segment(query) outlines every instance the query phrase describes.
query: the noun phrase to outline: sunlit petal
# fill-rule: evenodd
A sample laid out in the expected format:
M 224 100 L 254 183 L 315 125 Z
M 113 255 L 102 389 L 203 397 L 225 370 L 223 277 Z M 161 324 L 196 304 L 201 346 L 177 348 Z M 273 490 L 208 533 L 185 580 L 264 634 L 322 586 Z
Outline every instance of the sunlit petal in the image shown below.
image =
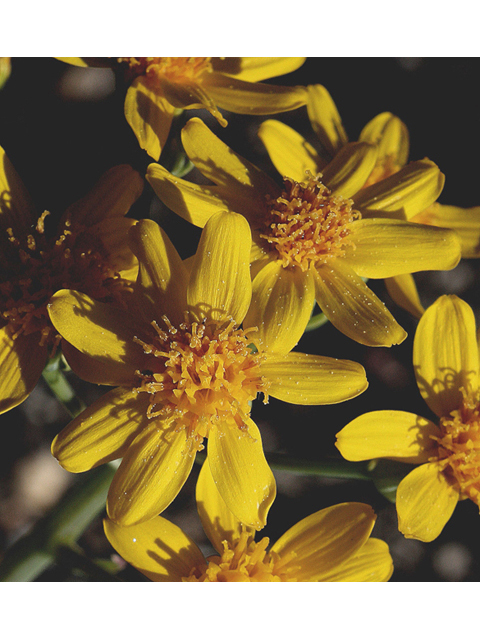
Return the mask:
M 426 542 L 430 542 L 438 537 L 453 513 L 459 498 L 459 493 L 450 484 L 448 480 L 439 467 L 438 463 L 434 462 L 419 466 L 409 473 L 400 483 L 397 489 L 396 498 L 397 511 L 399 523 L 399 529 L 406 538 L 413 538 Z
M 37 216 L 34 207 L 33 203 L 24 185 L 7 156 L 3 148 L 0 146 L 0 224 L 3 232 L 8 228 L 12 228 L 15 234 L 20 234 L 27 231 Z
M 475 317 L 470 306 L 455 295 L 444 295 L 428 308 L 420 319 L 415 335 L 413 351 L 413 361 L 417 383 L 421 394 L 431 409 L 439 416 L 448 416 L 451 411 L 459 408 L 462 400 L 462 388 L 467 392 L 475 392 L 478 388 L 479 358 L 476 339 Z
M 350 143 L 342 147 L 335 156 L 333 160 L 322 170 L 323 177 L 322 180 L 335 195 L 339 195 L 345 198 L 350 198 L 362 188 L 374 168 L 378 152 L 376 146 L 362 142 Z
M 307 111 L 313 129 L 328 155 L 332 158 L 339 152 L 342 147 L 348 143 L 348 137 L 345 131 L 337 108 L 327 89 L 321 85 L 311 85 L 307 87 L 308 91 Z
M 391 298 L 396 304 L 410 313 L 415 317 L 420 318 L 424 312 L 424 308 L 421 303 L 414 279 L 411 274 L 404 274 L 385 279 L 385 286 Z
M 324 576 L 322 581 L 327 582 L 385 582 L 389 580 L 392 575 L 394 568 L 392 559 L 387 543 L 382 540 L 370 537 L 357 553 L 330 573 Z
M 417 215 L 412 221 L 416 222 L 449 228 L 455 230 L 460 238 L 463 258 L 480 258 L 480 206 L 475 207 L 465 208 L 434 203 L 431 207 Z
M 407 163 L 409 154 L 409 138 L 408 129 L 404 123 L 396 116 L 388 112 L 384 112 L 379 114 L 366 125 L 359 136 L 359 140 L 378 145 L 378 160 L 391 158 L 397 166 L 401 167 Z
M 292 72 L 298 69 L 305 61 L 304 57 L 227 57 L 223 58 L 212 58 L 213 69 L 224 74 L 233 76 L 239 79 L 250 82 L 257 82 Z

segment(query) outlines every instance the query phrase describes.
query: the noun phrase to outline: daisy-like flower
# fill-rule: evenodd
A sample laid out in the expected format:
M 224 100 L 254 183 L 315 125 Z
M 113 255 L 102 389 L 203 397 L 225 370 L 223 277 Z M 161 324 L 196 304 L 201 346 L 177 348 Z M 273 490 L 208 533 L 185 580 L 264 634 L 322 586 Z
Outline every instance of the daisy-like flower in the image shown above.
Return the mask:
M 301 182 L 285 176 L 283 189 L 263 172 L 235 153 L 214 135 L 202 121 L 193 117 L 182 130 L 182 141 L 187 154 L 196 166 L 214 185 L 198 185 L 175 177 L 157 163 L 149 165 L 146 176 L 159 198 L 175 212 L 198 226 L 202 226 L 214 212 L 225 208 L 243 214 L 252 228 L 252 251 L 253 303 L 246 319 L 248 325 L 258 326 L 261 338 L 275 325 L 279 330 L 279 339 L 285 348 L 295 345 L 303 333 L 310 317 L 315 301 L 335 327 L 354 340 L 369 346 L 389 346 L 402 342 L 406 335 L 385 306 L 361 278 L 382 278 L 421 270 L 452 269 L 460 260 L 460 243 L 455 231 L 411 223 L 402 220 L 371 217 L 372 213 L 385 216 L 391 210 L 419 206 L 423 209 L 436 199 L 443 186 L 443 176 L 436 165 L 427 160 L 411 164 L 402 171 L 374 186 L 376 195 L 365 197 L 363 188 L 376 163 L 378 151 L 375 145 L 365 142 L 350 143 L 342 148 L 333 161 L 324 167 L 321 175 L 306 174 Z
M 421 394 L 429 407 L 439 418 L 438 424 L 418 415 L 402 411 L 377 411 L 365 414 L 352 421 L 337 434 L 337 446 L 344 458 L 351 461 L 385 458 L 420 464 L 399 483 L 396 500 L 400 531 L 407 537 L 429 542 L 437 537 L 451 516 L 458 501 L 468 498 L 480 506 L 480 395 L 479 356 L 473 311 L 468 304 L 455 296 L 441 297 L 425 311 L 419 322 L 414 341 L 413 360 L 417 383 Z
M 406 126 L 397 116 L 385 111 L 373 118 L 361 131 L 358 141 L 377 145 L 378 151 L 377 159 L 361 191 L 354 199 L 360 207 L 367 205 L 364 217 L 376 217 L 385 215 L 417 223 L 434 225 L 455 230 L 458 234 L 461 242 L 461 254 L 463 258 L 480 258 L 480 207 L 464 208 L 441 204 L 435 201 L 440 194 L 438 179 L 434 172 L 425 172 L 422 179 L 426 183 L 416 197 L 410 199 L 408 203 L 386 202 L 381 197 L 385 187 L 381 182 L 399 172 L 401 176 L 407 175 L 422 165 L 415 163 L 407 165 L 409 154 L 409 134 Z M 267 120 L 259 127 L 259 135 L 265 146 L 274 165 L 281 175 L 286 175 L 298 181 L 304 180 L 306 170 L 314 174 L 322 171 L 348 143 L 349 139 L 336 106 L 327 89 L 321 85 L 309 85 L 307 89 L 307 110 L 311 125 L 321 147 L 318 151 L 300 134 L 284 123 L 274 120 Z M 418 318 L 424 312 L 412 274 L 405 273 L 385 279 L 386 288 L 394 301 Z M 412 174 L 410 189 L 417 189 L 416 176 Z M 394 178 L 388 183 L 393 186 L 397 180 Z
M 164 232 L 154 221 L 143 220 L 131 229 L 131 247 L 140 262 L 135 294 L 136 304 L 128 311 L 119 310 L 75 291 L 57 292 L 49 306 L 52 322 L 71 347 L 69 352 L 71 368 L 87 381 L 119 385 L 78 416 L 54 440 L 51 451 L 65 469 L 78 473 L 110 460 L 123 458 L 112 482 L 107 501 L 108 517 L 122 525 L 132 525 L 159 515 L 177 495 L 191 471 L 197 451 L 203 449 L 203 438 L 208 438 L 208 462 L 223 499 L 241 522 L 261 529 L 275 495 L 275 480 L 263 454 L 260 432 L 250 417 L 250 403 L 259 393 L 297 404 L 331 404 L 355 397 L 368 387 L 363 367 L 356 363 L 300 353 L 280 355 L 258 340 L 257 333 L 249 324 L 240 328 L 252 299 L 249 261 L 251 238 L 247 221 L 238 214 L 224 212 L 213 215 L 203 231 L 190 274 Z
M 68 208 L 55 230 L 49 228 L 49 215 L 47 211 L 38 216 L 23 184 L 4 151 L 0 147 L 0 365 L 4 373 L 0 382 L 0 413 L 11 409 L 26 399 L 36 385 L 49 356 L 53 355 L 60 339 L 48 316 L 47 303 L 55 291 L 67 287 L 85 292 L 96 299 L 124 304 L 124 296 L 130 291 L 137 274 L 136 258 L 125 244 L 128 237 L 128 228 L 136 222 L 124 216 L 143 190 L 143 181 L 139 174 L 127 165 L 117 166 L 106 173 L 85 197 Z
M 371 582 L 388 581 L 393 571 L 393 565 L 387 544 L 381 540 L 369 537 L 375 522 L 375 515 L 370 506 L 359 503 L 345 503 L 326 508 L 303 519 L 287 531 L 268 550 L 269 540 L 266 536 L 258 542 L 254 541 L 255 529 L 243 526 L 228 509 L 217 490 L 207 463 L 204 463 L 197 484 L 197 505 L 203 528 L 217 553 L 206 558 L 192 539 L 176 525 L 161 517 L 130 527 L 122 527 L 108 519 L 104 520 L 104 529 L 109 542 L 123 558 L 153 581 L 186 582 Z
M 305 57 L 222 57 L 124 57 L 115 59 L 83 58 L 57 58 L 77 66 L 110 66 L 125 79 L 129 86 L 125 101 L 125 115 L 141 146 L 153 159 L 158 160 L 169 133 L 175 109 L 207 109 L 223 127 L 228 123 L 218 109 L 225 109 L 238 114 L 257 115 L 274 114 L 295 109 L 306 104 L 306 88 L 301 86 L 286 87 L 260 83 L 264 80 L 289 73 L 299 68 L 305 62 Z

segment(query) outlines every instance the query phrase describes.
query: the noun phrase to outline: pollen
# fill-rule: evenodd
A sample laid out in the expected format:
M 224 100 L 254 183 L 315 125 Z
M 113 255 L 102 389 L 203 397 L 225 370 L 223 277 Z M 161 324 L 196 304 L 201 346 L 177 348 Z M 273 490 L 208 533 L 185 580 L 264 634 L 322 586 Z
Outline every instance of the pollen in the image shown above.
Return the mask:
M 469 394 L 462 390 L 463 400 L 459 409 L 452 411 L 448 417 L 442 417 L 440 421 L 441 437 L 431 437 L 438 442 L 438 460 L 442 466 L 444 471 L 456 484 L 463 498 L 469 498 L 480 507 L 480 396 Z
M 185 428 L 190 452 L 203 450 L 203 438 L 208 437 L 211 428 L 236 428 L 240 436 L 248 437 L 247 419 L 250 412 L 250 403 L 261 391 L 264 395 L 264 403 L 268 402 L 268 384 L 260 372 L 260 365 L 265 357 L 252 348 L 252 339 L 248 337 L 252 330 L 246 331 L 236 328 L 233 320 L 221 325 L 213 323 L 182 323 L 177 327 L 173 326 L 167 317 L 162 316 L 163 330 L 156 322 L 152 323 L 153 330 L 149 342 L 134 338 L 143 348 L 151 368 L 136 372 L 140 381 L 135 391 L 150 394 L 150 402 L 147 412 L 149 418 L 162 418 L 167 426 L 174 425 L 176 432 Z
M 12 338 L 38 332 L 39 345 L 48 347 L 52 356 L 60 339 L 48 316 L 47 304 L 54 293 L 63 288 L 77 289 L 96 299 L 121 304 L 121 295 L 130 285 L 124 280 L 108 264 L 106 251 L 101 240 L 82 227 L 72 225 L 68 218 L 59 234 L 50 237 L 46 232 L 45 223 L 49 212 L 45 211 L 38 220 L 36 225 L 27 236 L 17 238 L 11 228 L 7 230 L 5 249 L 0 259 L 0 316 L 5 324 L 10 326 Z
M 266 249 L 276 251 L 284 267 L 297 267 L 304 271 L 319 263 L 326 263 L 332 258 L 343 256 L 347 245 L 352 245 L 350 224 L 361 217 L 360 213 L 353 208 L 351 200 L 333 194 L 321 181 L 321 173 L 315 177 L 307 172 L 307 181 L 297 182 L 289 178 L 284 178 L 284 189 L 280 197 L 275 199 L 267 197 L 268 212 L 263 222 L 264 226 L 259 236 L 266 242 Z
M 131 79 L 141 75 L 145 75 L 155 79 L 164 78 L 172 82 L 181 84 L 191 82 L 197 80 L 201 75 L 212 71 L 211 57 L 139 57 L 137 58 L 118 58 L 117 61 L 125 70 L 127 77 Z
M 281 559 L 278 554 L 266 552 L 270 540 L 265 537 L 257 543 L 250 539 L 247 532 L 243 531 L 235 545 L 231 545 L 226 541 L 222 541 L 223 551 L 222 556 L 210 556 L 204 565 L 193 568 L 189 576 L 182 579 L 186 582 L 295 582 L 295 568 L 292 564 L 296 554 L 291 552 Z

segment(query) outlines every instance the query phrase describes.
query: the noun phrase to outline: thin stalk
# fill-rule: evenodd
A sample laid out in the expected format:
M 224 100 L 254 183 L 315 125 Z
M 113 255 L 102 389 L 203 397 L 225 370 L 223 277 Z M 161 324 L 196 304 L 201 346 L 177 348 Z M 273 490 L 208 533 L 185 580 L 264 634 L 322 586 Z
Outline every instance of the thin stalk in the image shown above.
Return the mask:
M 42 373 L 43 378 L 55 396 L 68 412 L 72 418 L 80 414 L 86 407 L 82 400 L 77 396 L 64 374 L 69 368 L 62 355 L 59 352 L 55 357 L 50 360 L 45 367 Z

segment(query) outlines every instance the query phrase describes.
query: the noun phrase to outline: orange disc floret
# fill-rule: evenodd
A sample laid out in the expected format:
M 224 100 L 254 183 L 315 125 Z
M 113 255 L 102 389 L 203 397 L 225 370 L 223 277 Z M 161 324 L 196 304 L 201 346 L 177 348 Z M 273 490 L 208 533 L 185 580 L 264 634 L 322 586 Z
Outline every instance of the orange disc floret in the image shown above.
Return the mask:
M 436 440 L 438 445 L 438 459 L 444 468 L 444 472 L 451 476 L 461 492 L 462 497 L 472 499 L 480 508 L 480 398 L 462 390 L 463 400 L 459 409 L 452 411 L 448 417 L 441 418 L 440 425 L 442 437 L 431 437 Z
M 362 216 L 359 212 L 353 209 L 353 201 L 334 194 L 321 182 L 321 173 L 315 177 L 310 174 L 305 182 L 297 182 L 289 178 L 284 178 L 284 189 L 280 197 L 274 199 L 267 197 L 268 212 L 263 222 L 264 226 L 260 235 L 267 243 L 266 249 L 276 250 L 285 268 L 294 266 L 306 271 L 313 265 L 327 262 L 331 258 L 344 255 L 346 245 L 351 244 L 349 224 Z
M 118 63 L 124 68 L 127 79 L 132 79 L 142 75 L 146 75 L 155 78 L 163 77 L 171 82 L 180 83 L 186 83 L 194 80 L 204 73 L 212 71 L 211 58 L 207 57 L 140 57 L 134 58 L 117 58 Z
M 252 339 L 247 336 L 247 332 L 235 327 L 234 321 L 221 325 L 201 322 L 181 323 L 177 328 L 171 324 L 167 317 L 162 316 L 166 329 L 161 329 L 156 322 L 152 323 L 153 331 L 149 342 L 134 338 L 143 348 L 145 353 L 152 356 L 150 369 L 137 371 L 139 382 L 136 393 L 146 392 L 151 395 L 147 414 L 149 418 L 162 417 L 169 423 L 175 422 L 176 430 L 186 428 L 191 448 L 201 451 L 203 438 L 208 436 L 210 428 L 220 424 L 235 427 L 247 434 L 246 418 L 251 410 L 249 404 L 260 391 L 266 396 L 264 402 L 268 401 L 268 384 L 260 373 L 260 364 L 265 357 L 251 349 Z
M 121 304 L 121 295 L 130 285 L 115 272 L 108 263 L 106 251 L 101 240 L 89 232 L 87 228 L 75 226 L 67 219 L 60 234 L 49 238 L 45 231 L 45 221 L 50 212 L 45 211 L 38 220 L 35 229 L 26 237 L 16 237 L 11 228 L 7 229 L 8 246 L 1 265 L 2 280 L 0 284 L 0 315 L 4 322 L 11 327 L 13 339 L 22 334 L 39 333 L 39 345 L 48 347 L 53 354 L 60 339 L 49 318 L 47 304 L 54 293 L 63 288 L 77 289 L 97 299 Z
M 183 578 L 183 582 L 276 582 L 295 581 L 295 568 L 290 564 L 295 555 L 292 551 L 282 559 L 277 554 L 267 551 L 269 540 L 266 536 L 257 543 L 249 539 L 248 533 L 244 530 L 235 544 L 230 544 L 226 541 L 222 541 L 223 551 L 222 556 L 211 556 L 206 559 L 206 564 L 192 569 L 188 577 Z

